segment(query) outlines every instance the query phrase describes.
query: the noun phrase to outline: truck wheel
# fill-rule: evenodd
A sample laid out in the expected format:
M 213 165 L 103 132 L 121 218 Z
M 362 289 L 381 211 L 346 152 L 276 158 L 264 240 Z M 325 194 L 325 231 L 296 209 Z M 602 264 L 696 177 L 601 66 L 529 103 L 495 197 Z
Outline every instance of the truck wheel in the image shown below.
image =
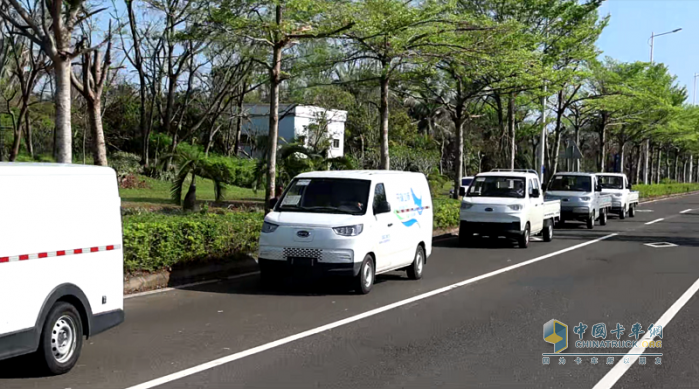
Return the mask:
M 603 210 L 600 216 L 600 225 L 605 226 L 607 223 L 607 217 L 608 219 L 607 213 L 607 209 Z
M 626 218 L 627 214 L 627 209 L 623 207 L 619 214 L 619 218 L 623 220 L 624 219 Z
M 523 232 L 518 238 L 518 244 L 519 248 L 525 249 L 528 248 L 529 243 L 530 239 L 530 226 L 528 222 Z
M 553 221 L 549 221 L 548 225 L 544 227 L 543 234 L 543 240 L 546 242 L 550 242 L 552 241 L 554 232 Z
M 635 217 L 635 213 L 636 213 L 635 209 L 635 205 L 631 205 L 629 209 L 629 215 L 631 218 Z
M 587 222 L 587 228 L 589 229 L 593 229 L 595 224 L 595 217 L 594 212 L 588 217 Z
M 83 342 L 83 327 L 79 312 L 73 305 L 65 302 L 57 302 L 52 308 L 47 317 L 43 325 L 38 353 L 39 359 L 50 374 L 58 375 L 66 373 L 74 367 L 78 360 L 80 355 Z
M 423 247 L 418 245 L 415 255 L 413 263 L 409 266 L 407 270 L 407 274 L 408 278 L 414 280 L 418 280 L 422 278 L 422 274 L 425 261 L 425 255 Z
M 355 278 L 355 288 L 356 293 L 361 294 L 368 294 L 371 290 L 373 286 L 375 275 L 374 263 L 372 256 L 367 254 L 361 266 L 359 274 Z

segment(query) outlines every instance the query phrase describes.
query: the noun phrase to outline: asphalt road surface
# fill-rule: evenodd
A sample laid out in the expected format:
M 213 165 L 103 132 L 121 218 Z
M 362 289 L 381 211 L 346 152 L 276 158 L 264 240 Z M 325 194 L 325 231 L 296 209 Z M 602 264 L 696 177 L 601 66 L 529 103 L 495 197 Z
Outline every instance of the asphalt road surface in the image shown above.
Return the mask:
M 682 388 L 699 387 L 699 326 L 699 301 L 694 294 L 699 287 L 699 196 L 689 196 L 644 204 L 635 218 L 611 219 L 607 225 L 590 230 L 573 223 L 555 231 L 553 242 L 534 241 L 525 251 L 502 239 L 486 239 L 475 248 L 459 248 L 455 237 L 437 240 L 421 281 L 410 281 L 400 272 L 379 276 L 373 291 L 367 296 L 352 295 L 337 284 L 297 285 L 270 292 L 260 290 L 257 273 L 228 281 L 126 299 L 126 323 L 87 341 L 78 365 L 68 374 L 58 377 L 36 377 L 28 357 L 0 362 L 0 388 L 142 389 L 155 388 L 422 388 Z M 588 326 L 582 339 L 592 341 L 592 325 L 605 322 L 609 332 L 619 323 L 626 328 L 621 340 L 634 340 L 629 335 L 633 324 L 640 323 L 645 332 L 653 322 L 663 326 L 662 348 L 581 348 L 574 346 L 579 337 L 574 330 L 581 322 Z M 542 339 L 543 324 L 554 318 L 568 325 L 569 347 L 544 365 L 542 353 L 553 353 L 553 346 Z M 591 356 L 582 356 L 578 364 L 572 353 L 618 353 L 611 365 L 603 355 L 593 365 Z M 654 357 L 647 357 L 645 366 L 635 354 L 663 353 L 658 365 Z M 646 243 L 671 242 L 673 247 L 653 248 Z M 617 337 L 608 333 L 607 341 Z

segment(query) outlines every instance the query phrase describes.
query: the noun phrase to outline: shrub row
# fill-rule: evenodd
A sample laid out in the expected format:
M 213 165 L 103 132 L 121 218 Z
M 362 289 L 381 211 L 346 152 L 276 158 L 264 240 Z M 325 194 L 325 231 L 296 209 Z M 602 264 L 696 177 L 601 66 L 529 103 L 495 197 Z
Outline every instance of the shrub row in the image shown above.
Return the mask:
M 257 250 L 258 236 L 262 224 L 263 216 L 261 212 L 230 212 L 223 214 L 190 214 L 170 215 L 155 213 L 128 215 L 123 216 L 124 246 L 125 250 L 124 267 L 125 272 L 130 273 L 136 271 L 152 271 L 171 267 L 176 264 L 201 261 L 222 260 L 241 253 L 251 253 Z
M 695 191 L 699 191 L 699 184 L 695 183 L 670 183 L 668 184 L 642 185 L 634 185 L 633 190 L 639 191 L 640 198 L 645 199 L 655 197 L 691 192 Z

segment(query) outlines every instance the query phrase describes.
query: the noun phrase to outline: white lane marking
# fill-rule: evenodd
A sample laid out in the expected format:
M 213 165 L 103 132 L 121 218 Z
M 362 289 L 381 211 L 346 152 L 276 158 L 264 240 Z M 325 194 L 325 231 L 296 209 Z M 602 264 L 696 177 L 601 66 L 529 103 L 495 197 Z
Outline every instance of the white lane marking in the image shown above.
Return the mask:
M 686 209 L 688 210 L 681 211 L 680 214 L 684 214 L 692 211 L 692 209 Z
M 618 362 L 592 389 L 606 389 L 611 388 L 636 361 L 640 355 L 647 349 L 647 347 L 637 346 L 630 350 L 628 354 L 630 359 L 629 364 Z M 653 324 L 665 327 L 683 307 L 696 293 L 699 289 L 699 279 Z M 644 341 L 649 341 L 653 339 L 648 331 L 637 344 L 642 345 Z
M 323 332 L 355 322 L 402 306 L 453 290 L 460 287 L 522 267 L 571 251 L 602 241 L 619 234 L 614 233 L 609 235 L 548 254 L 491 272 L 444 287 L 359 314 L 287 337 L 224 357 L 168 375 L 140 384 L 127 388 L 128 389 L 149 389 L 238 360 L 256 354 Z
M 665 219 L 664 218 L 661 218 L 645 223 L 645 225 L 650 225 L 661 221 Z
M 126 295 L 122 298 L 128 299 L 162 293 L 166 292 L 180 289 L 184 289 L 196 286 L 214 283 L 220 282 L 222 279 L 211 279 L 213 280 L 208 280 L 192 283 L 182 285 L 173 287 L 164 288 L 151 291 L 142 292 Z M 227 277 L 227 280 L 235 279 L 245 277 L 260 273 L 256 271 Z

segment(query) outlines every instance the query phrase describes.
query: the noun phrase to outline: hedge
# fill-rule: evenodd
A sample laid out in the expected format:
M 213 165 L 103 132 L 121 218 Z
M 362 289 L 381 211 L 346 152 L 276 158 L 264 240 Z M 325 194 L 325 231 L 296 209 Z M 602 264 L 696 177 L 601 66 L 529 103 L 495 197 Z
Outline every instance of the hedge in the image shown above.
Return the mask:
M 123 216 L 124 246 L 125 250 L 124 267 L 125 272 L 130 273 L 137 271 L 153 271 L 171 267 L 176 264 L 208 260 L 222 260 L 243 253 L 251 253 L 256 251 L 263 218 L 262 212 L 228 212 L 224 214 L 188 214 L 170 215 L 155 213 L 148 213 Z
M 456 227 L 459 225 L 460 211 L 460 200 L 448 198 L 433 198 L 434 212 L 434 229 L 447 229 Z
M 640 191 L 640 197 L 644 199 L 675 194 L 699 191 L 699 184 L 695 183 L 671 183 L 667 184 L 642 185 L 642 184 L 632 186 L 634 190 Z

